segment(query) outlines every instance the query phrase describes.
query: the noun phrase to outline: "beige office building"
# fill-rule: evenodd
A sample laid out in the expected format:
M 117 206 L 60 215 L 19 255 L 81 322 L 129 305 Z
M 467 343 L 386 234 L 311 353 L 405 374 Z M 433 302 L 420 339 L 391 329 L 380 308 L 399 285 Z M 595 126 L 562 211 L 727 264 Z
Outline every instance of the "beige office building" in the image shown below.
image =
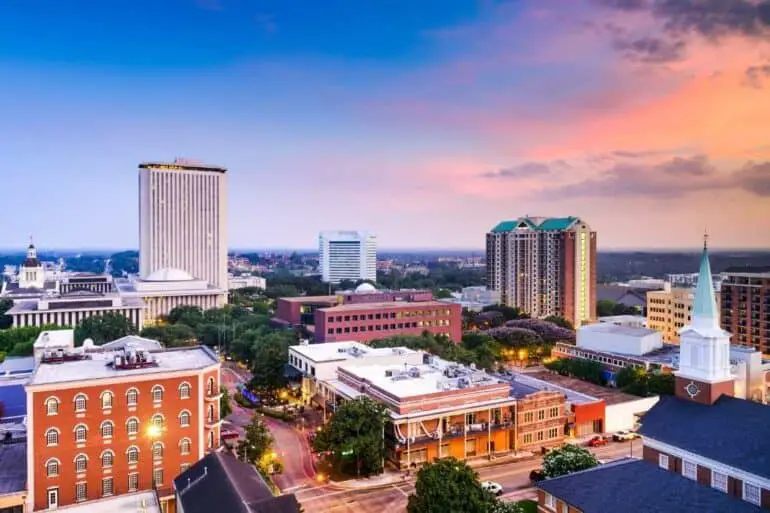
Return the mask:
M 691 320 L 692 306 L 695 288 L 671 287 L 670 283 L 666 283 L 663 290 L 651 291 L 647 292 L 647 323 L 649 328 L 659 331 L 663 334 L 663 341 L 669 343 L 679 343 L 679 330 L 686 325 L 690 324 Z M 720 297 L 717 293 L 716 298 L 718 305 Z
M 177 159 L 172 163 L 148 162 L 139 164 L 140 241 L 140 278 L 146 281 L 158 271 L 170 269 L 178 269 L 219 289 L 227 290 L 227 260 L 226 169 Z

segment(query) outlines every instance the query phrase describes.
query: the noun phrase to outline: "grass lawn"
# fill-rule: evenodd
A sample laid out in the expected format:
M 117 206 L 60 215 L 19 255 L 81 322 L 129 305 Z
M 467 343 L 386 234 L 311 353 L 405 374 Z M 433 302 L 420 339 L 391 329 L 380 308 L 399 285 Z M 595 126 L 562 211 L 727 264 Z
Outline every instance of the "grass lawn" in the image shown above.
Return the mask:
M 524 513 L 537 513 L 537 502 L 533 500 L 523 500 L 516 503 L 523 508 Z

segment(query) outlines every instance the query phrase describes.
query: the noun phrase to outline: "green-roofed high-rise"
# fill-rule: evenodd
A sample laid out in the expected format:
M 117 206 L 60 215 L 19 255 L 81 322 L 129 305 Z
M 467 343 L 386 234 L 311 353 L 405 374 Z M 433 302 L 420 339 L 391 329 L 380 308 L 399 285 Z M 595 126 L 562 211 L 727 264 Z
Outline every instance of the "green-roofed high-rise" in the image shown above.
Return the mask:
M 553 218 L 527 216 L 512 220 L 499 222 L 487 235 L 487 288 L 499 292 L 503 304 L 522 309 L 534 317 L 561 316 L 571 321 L 576 327 L 595 317 L 596 293 L 596 233 L 582 220 L 576 217 Z

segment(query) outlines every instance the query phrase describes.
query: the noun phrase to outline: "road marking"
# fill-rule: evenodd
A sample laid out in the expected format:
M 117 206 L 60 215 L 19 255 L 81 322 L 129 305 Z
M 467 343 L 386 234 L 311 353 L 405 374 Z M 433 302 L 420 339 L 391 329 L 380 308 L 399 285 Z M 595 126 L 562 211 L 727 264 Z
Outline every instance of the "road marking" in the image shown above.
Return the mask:
M 409 497 L 409 493 L 406 492 L 398 486 L 396 486 L 395 489 L 402 493 L 405 497 Z

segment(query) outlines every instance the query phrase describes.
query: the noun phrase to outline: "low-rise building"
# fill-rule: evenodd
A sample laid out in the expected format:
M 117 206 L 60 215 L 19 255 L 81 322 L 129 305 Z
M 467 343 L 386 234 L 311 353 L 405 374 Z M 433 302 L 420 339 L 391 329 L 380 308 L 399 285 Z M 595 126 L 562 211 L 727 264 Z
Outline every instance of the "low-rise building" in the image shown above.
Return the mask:
M 620 325 L 605 322 L 582 326 L 576 330 L 576 339 L 577 347 L 599 352 L 619 352 L 629 355 L 640 356 L 662 348 L 663 344 L 662 337 L 660 333 L 652 329 L 640 327 Z
M 244 288 L 255 288 L 265 290 L 267 285 L 266 279 L 260 276 L 246 275 L 242 275 L 236 276 L 228 275 L 228 290 L 236 290 Z
M 647 319 L 645 316 L 637 315 L 616 315 L 614 316 L 605 316 L 597 318 L 597 322 L 612 324 L 619 326 L 624 326 L 642 328 L 647 328 Z
M 5 441 L 0 444 L 0 513 L 24 513 L 27 500 L 27 469 L 26 465 L 27 451 L 27 443 L 13 441 L 9 442 Z
M 480 312 L 486 307 L 496 305 L 500 303 L 500 292 L 488 289 L 484 286 L 464 287 L 459 294 L 453 294 L 453 297 L 443 299 L 439 299 L 439 301 L 450 303 L 457 303 L 464 309 L 471 311 Z

